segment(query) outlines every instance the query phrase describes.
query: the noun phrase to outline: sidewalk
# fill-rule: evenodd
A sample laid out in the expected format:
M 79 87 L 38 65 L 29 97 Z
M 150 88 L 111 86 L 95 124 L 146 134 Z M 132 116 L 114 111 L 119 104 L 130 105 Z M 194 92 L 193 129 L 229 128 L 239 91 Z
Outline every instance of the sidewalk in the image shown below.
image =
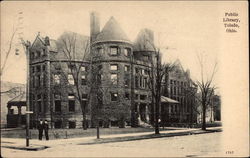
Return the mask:
M 48 141 L 44 140 L 40 141 L 36 139 L 31 139 L 30 142 L 30 147 L 26 147 L 25 144 L 26 143 L 25 139 L 21 138 L 1 138 L 1 146 L 3 147 L 16 149 L 29 150 L 40 150 L 60 145 L 67 145 L 65 144 L 74 145 L 87 145 L 105 143 L 128 141 L 147 139 L 166 137 L 179 136 L 189 135 L 196 134 L 201 134 L 215 132 L 221 132 L 223 128 L 219 127 L 212 127 L 214 128 L 209 128 L 205 131 L 198 129 L 182 129 L 166 131 L 161 131 L 160 134 L 156 135 L 152 132 L 134 133 L 122 134 L 108 135 L 104 135 L 102 136 L 100 131 L 100 139 L 96 139 L 96 135 L 95 137 L 73 138 L 67 139 L 60 139 L 50 140 Z

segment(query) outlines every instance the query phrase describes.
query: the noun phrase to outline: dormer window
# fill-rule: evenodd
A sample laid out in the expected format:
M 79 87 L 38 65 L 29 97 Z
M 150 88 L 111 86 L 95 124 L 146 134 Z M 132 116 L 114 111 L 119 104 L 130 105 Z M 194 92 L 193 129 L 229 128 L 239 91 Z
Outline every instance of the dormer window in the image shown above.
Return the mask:
M 118 54 L 118 47 L 110 47 L 110 55 L 117 56 Z

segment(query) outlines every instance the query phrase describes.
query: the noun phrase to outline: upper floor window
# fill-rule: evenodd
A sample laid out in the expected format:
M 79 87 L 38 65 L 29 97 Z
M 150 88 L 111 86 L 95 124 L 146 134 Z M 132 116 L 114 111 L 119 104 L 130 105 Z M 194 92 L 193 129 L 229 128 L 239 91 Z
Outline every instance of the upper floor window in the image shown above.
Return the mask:
M 72 74 L 68 74 L 68 82 L 70 85 L 74 85 L 74 79 Z
M 130 96 L 128 92 L 125 93 L 125 98 L 128 99 L 130 99 Z
M 37 85 L 36 83 L 37 87 L 40 87 L 41 85 L 41 81 L 40 83 L 41 79 L 40 75 L 37 75 Z
M 101 47 L 97 48 L 97 54 L 99 55 L 103 54 L 103 48 L 99 48 Z
M 125 72 L 131 71 L 130 70 L 130 66 L 126 65 L 125 66 L 124 68 Z
M 145 61 L 149 61 L 149 56 L 147 55 L 143 55 L 143 60 Z
M 68 94 L 68 99 L 71 100 L 69 99 L 74 100 L 75 98 L 75 97 L 73 93 L 69 93 L 71 94 Z
M 130 56 L 130 49 L 129 48 L 125 48 L 124 51 L 124 55 L 128 57 Z
M 147 96 L 145 95 L 140 95 L 140 100 L 145 100 Z
M 82 100 L 87 100 L 88 94 L 82 94 Z
M 37 50 L 36 52 L 36 56 L 39 58 L 41 56 L 41 52 Z
M 56 84 L 60 84 L 60 75 L 59 74 L 55 74 L 54 77 L 54 83 Z
M 85 66 L 81 66 L 81 68 L 80 68 L 82 72 L 85 72 L 86 71 L 86 67 Z
M 128 87 L 130 82 L 130 79 L 128 74 L 127 73 L 124 77 L 124 83 L 125 87 Z
M 116 64 L 111 64 L 110 66 L 110 70 L 112 70 L 117 71 L 118 69 L 118 65 Z
M 32 59 L 34 59 L 35 55 L 34 51 L 33 53 L 32 51 L 30 57 Z
M 82 85 L 86 85 L 87 83 L 86 79 L 86 75 L 81 75 L 81 83 Z
M 45 55 L 46 54 L 46 50 L 45 49 L 41 50 L 43 51 L 43 55 Z
M 115 55 L 113 56 L 118 55 L 118 47 L 110 47 L 110 55 Z
M 46 66 L 44 64 L 42 67 L 43 72 L 44 71 L 46 70 Z
M 117 85 L 118 81 L 118 79 L 117 74 L 111 74 L 111 80 L 112 84 Z
M 41 70 L 41 68 L 39 64 L 38 66 L 36 66 L 37 73 L 38 72 L 42 71 Z

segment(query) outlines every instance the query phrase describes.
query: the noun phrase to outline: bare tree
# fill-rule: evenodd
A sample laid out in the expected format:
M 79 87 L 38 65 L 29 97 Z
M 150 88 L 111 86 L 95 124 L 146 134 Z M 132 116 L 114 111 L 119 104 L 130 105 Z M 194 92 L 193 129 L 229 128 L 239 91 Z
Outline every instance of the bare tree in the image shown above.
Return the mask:
M 60 76 L 62 76 L 64 80 L 71 89 L 71 91 L 74 95 L 74 96 L 79 103 L 81 108 L 83 120 L 83 129 L 86 130 L 87 128 L 87 124 L 86 113 L 87 109 L 85 100 L 87 100 L 84 95 L 87 92 L 83 91 L 83 90 L 82 86 L 87 85 L 87 75 L 86 71 L 87 67 L 86 63 L 87 63 L 89 52 L 89 39 L 81 39 L 84 38 L 80 36 L 75 33 L 69 32 L 64 34 L 59 38 L 57 42 L 59 51 L 63 53 L 63 57 L 61 59 L 58 63 L 60 67 Z M 66 62 L 62 61 L 66 58 Z
M 214 77 L 216 73 L 217 69 L 217 63 L 216 61 L 213 67 L 213 70 L 210 76 L 207 75 L 205 80 L 204 71 L 204 64 L 203 55 L 201 54 L 197 54 L 198 60 L 201 70 L 200 75 L 201 73 L 201 79 L 199 82 L 197 79 L 196 83 L 198 87 L 198 91 L 200 91 L 201 95 L 200 97 L 197 97 L 197 101 L 199 101 L 202 107 L 202 130 L 206 130 L 206 114 L 208 106 L 210 105 L 212 100 L 212 96 L 214 95 L 214 92 L 216 88 L 213 82 L 214 81 Z
M 17 34 L 21 27 L 21 24 L 20 19 L 21 21 L 23 17 L 22 16 L 22 12 L 19 12 L 18 15 L 18 22 L 16 26 L 15 27 L 15 23 L 13 26 L 11 35 L 7 45 L 7 50 L 3 49 L 3 52 L 1 54 L 1 58 L 3 59 L 1 63 L 0 76 L 2 76 L 6 67 L 7 62 L 11 53 L 13 49 L 14 42 L 16 34 Z M 18 51 L 17 49 L 16 51 Z

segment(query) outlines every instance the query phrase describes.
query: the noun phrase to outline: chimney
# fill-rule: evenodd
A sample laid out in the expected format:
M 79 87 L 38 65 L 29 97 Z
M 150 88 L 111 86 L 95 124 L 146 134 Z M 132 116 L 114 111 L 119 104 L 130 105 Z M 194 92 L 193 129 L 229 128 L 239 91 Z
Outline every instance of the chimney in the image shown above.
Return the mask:
M 99 17 L 99 13 L 95 12 L 91 12 L 90 15 L 90 38 L 91 42 L 93 42 L 99 33 L 100 31 L 100 24 Z
M 50 41 L 48 36 L 46 36 L 45 39 L 45 44 L 46 46 L 50 46 Z

